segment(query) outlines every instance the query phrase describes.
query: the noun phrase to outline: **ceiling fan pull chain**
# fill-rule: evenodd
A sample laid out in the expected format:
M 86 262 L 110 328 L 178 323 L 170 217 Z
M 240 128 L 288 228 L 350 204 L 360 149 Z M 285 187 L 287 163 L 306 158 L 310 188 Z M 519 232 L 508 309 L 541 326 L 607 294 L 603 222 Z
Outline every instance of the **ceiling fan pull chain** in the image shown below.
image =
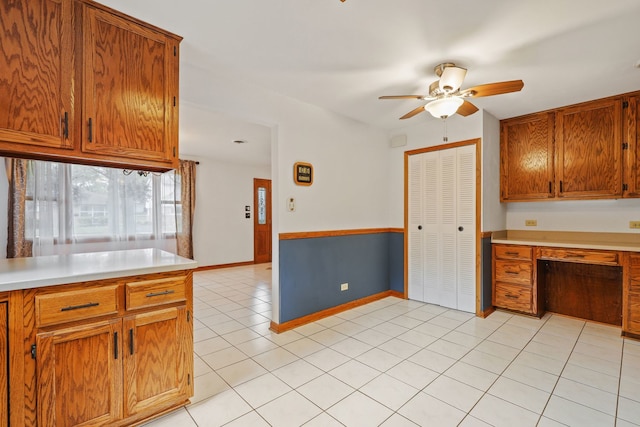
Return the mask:
M 442 119 L 443 123 L 443 129 L 444 127 L 443 134 L 443 142 L 448 142 L 447 129 L 447 122 L 446 118 L 444 118 Z

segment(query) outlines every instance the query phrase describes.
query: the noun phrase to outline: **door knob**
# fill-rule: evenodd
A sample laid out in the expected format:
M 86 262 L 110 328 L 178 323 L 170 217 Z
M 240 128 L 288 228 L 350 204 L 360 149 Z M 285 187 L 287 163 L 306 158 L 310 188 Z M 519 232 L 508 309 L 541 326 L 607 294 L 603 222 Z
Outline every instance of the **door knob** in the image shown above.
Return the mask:
M 464 229 L 464 227 L 463 226 L 459 226 L 458 229 L 458 231 L 463 231 Z

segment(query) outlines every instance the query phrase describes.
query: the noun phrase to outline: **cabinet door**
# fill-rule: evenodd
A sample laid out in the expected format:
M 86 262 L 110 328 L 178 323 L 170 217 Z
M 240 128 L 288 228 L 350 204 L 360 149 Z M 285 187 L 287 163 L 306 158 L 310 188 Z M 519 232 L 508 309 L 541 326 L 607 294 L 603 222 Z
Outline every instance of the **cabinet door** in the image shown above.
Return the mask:
M 640 197 L 640 115 L 637 110 L 640 106 L 640 96 L 634 96 L 628 100 L 625 117 L 625 140 L 626 144 L 625 157 L 625 164 L 624 185 L 625 183 L 624 194 L 625 197 Z
M 64 147 L 71 148 L 71 140 L 67 137 L 73 127 L 72 100 L 73 41 L 71 0 L 14 0 L 9 2 L 5 1 L 0 5 L 0 34 L 2 34 L 0 48 L 0 150 L 6 152 L 25 153 L 31 150 L 26 145 L 59 148 Z
M 152 409 L 157 412 L 159 407 L 170 406 L 185 402 L 193 393 L 192 373 L 193 369 L 192 323 L 185 305 L 125 317 L 124 326 L 126 347 L 124 358 L 125 380 L 124 384 L 125 402 L 125 416 L 130 416 Z
M 119 319 L 115 319 L 41 333 L 36 335 L 38 392 L 38 426 L 57 426 L 100 425 L 112 423 L 122 417 L 122 358 L 120 333 L 123 322 Z
M 558 152 L 557 172 L 558 196 L 569 198 L 610 198 L 622 195 L 621 168 L 622 162 L 621 151 L 622 99 L 607 99 L 560 110 L 556 114 L 556 141 Z
M 8 410 L 9 404 L 9 398 L 8 391 L 9 387 L 8 354 L 8 306 L 7 302 L 0 302 L 0 427 L 6 427 L 9 423 L 9 414 Z
M 633 253 L 629 255 L 630 275 L 629 283 L 625 287 L 623 298 L 623 331 L 638 335 L 640 335 L 640 254 Z
M 521 118 L 503 121 L 501 125 L 501 201 L 529 200 L 542 199 L 553 197 L 554 165 L 553 158 L 554 118 L 552 113 L 540 113 Z
M 106 157 L 117 157 L 122 162 L 124 158 L 146 161 L 165 167 L 177 164 L 177 106 L 178 72 L 177 41 L 163 34 L 140 24 L 89 6 L 84 7 L 84 77 L 82 151 Z

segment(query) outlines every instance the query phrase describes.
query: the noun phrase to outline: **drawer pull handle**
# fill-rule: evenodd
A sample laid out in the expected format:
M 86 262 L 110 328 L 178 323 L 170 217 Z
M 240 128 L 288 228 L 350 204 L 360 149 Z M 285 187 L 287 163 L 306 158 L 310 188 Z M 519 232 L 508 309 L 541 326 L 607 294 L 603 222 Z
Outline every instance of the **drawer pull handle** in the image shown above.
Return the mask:
M 63 312 L 81 309 L 99 306 L 99 302 L 89 302 L 89 303 L 73 306 L 69 306 L 61 308 L 60 311 Z
M 520 254 L 517 252 L 505 252 L 506 255 L 513 256 L 517 256 Z
M 569 257 L 572 258 L 576 258 L 581 259 L 585 258 L 585 255 L 581 254 L 569 254 L 568 258 Z
M 519 272 L 507 271 L 505 271 L 506 274 L 515 275 L 519 275 Z
M 518 296 L 516 295 L 505 294 L 506 299 L 507 298 L 514 299 L 518 299 Z
M 167 290 L 160 292 L 150 293 L 146 294 L 146 297 L 149 298 L 159 296 L 167 295 L 175 293 L 175 291 L 173 290 Z

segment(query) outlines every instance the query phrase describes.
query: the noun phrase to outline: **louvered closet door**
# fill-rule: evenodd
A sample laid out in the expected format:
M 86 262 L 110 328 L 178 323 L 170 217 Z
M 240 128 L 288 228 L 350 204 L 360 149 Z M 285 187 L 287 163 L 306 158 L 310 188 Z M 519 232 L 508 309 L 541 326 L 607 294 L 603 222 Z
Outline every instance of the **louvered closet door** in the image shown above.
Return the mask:
M 476 303 L 476 153 L 475 146 L 470 145 L 456 149 L 457 163 L 457 199 L 456 203 L 457 209 L 457 234 L 456 249 L 457 267 L 456 271 L 457 281 L 457 309 L 475 313 Z
M 476 268 L 475 263 L 476 181 L 475 146 L 471 145 L 446 150 L 436 151 L 410 156 L 408 176 L 409 242 L 408 250 L 409 298 L 439 305 L 471 312 L 475 312 L 476 289 L 475 284 Z
M 413 300 L 424 301 L 424 293 L 423 289 L 424 275 L 423 261 L 424 257 L 424 248 L 422 226 L 423 198 L 421 194 L 423 177 L 422 156 L 410 156 L 408 166 L 408 253 L 408 297 Z

